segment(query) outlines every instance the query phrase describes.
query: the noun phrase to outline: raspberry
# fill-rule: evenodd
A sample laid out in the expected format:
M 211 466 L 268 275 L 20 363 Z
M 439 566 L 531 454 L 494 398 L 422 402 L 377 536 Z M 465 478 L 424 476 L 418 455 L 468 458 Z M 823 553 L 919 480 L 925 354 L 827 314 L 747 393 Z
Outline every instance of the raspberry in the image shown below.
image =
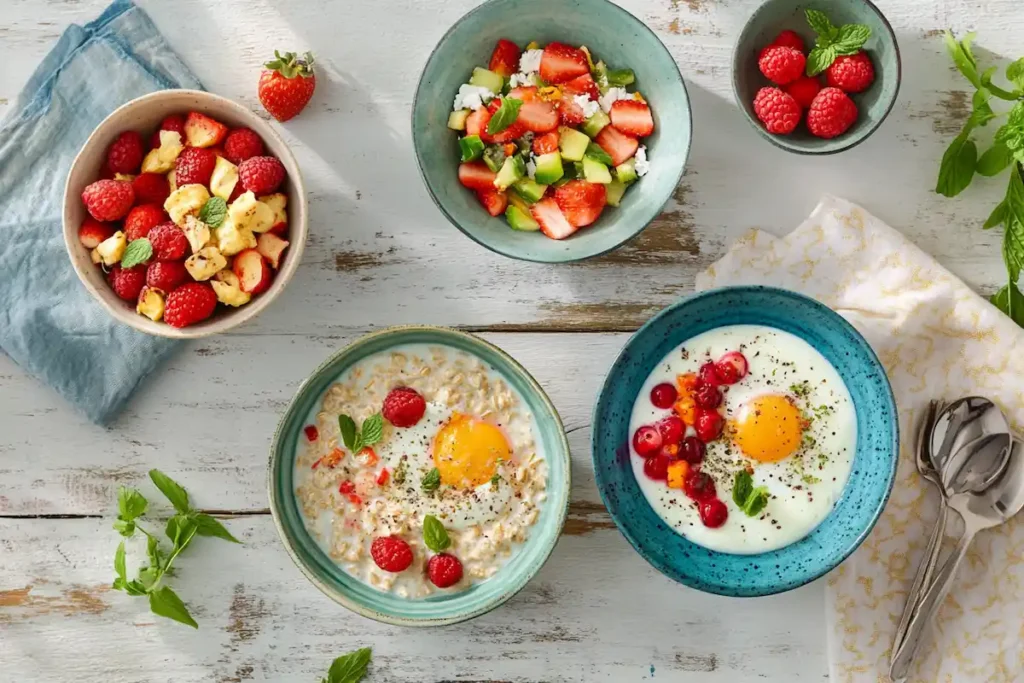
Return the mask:
M 841 89 L 833 87 L 827 87 L 822 89 L 814 99 L 807 113 L 807 127 L 814 136 L 828 139 L 833 138 L 845 132 L 856 121 L 858 113 L 856 105 Z
M 286 172 L 281 162 L 274 157 L 266 156 L 256 156 L 243 161 L 239 166 L 238 172 L 241 184 L 246 191 L 251 191 L 258 196 L 274 193 L 284 180 Z
M 155 204 L 141 204 L 131 209 L 124 221 L 123 230 L 128 241 L 145 238 L 153 227 L 167 220 L 167 216 L 161 207 Z
M 446 553 L 440 553 L 430 558 L 428 565 L 428 575 L 431 582 L 436 586 L 440 588 L 445 588 L 450 587 L 458 583 L 461 579 L 463 575 L 463 568 L 461 562 L 453 555 Z
M 135 195 L 135 201 L 140 204 L 145 203 L 150 203 L 162 206 L 170 194 L 170 188 L 168 180 L 166 176 L 162 174 L 150 173 L 141 173 L 132 181 L 132 185 Z
M 134 131 L 125 131 L 120 134 L 109 147 L 107 153 L 107 165 L 114 173 L 132 174 L 137 173 L 143 160 L 144 150 L 143 141 L 141 135 Z
M 146 273 L 146 284 L 157 289 L 167 292 L 172 291 L 190 278 L 183 262 L 179 261 L 155 261 L 149 264 Z
M 224 142 L 225 157 L 229 161 L 237 165 L 250 158 L 264 155 L 264 146 L 260 137 L 253 130 L 246 128 L 237 128 L 228 134 Z
M 800 51 L 790 47 L 771 45 L 761 51 L 758 62 L 759 67 L 763 75 L 777 85 L 783 85 L 794 81 L 803 75 L 806 64 L 806 58 Z
M 722 395 L 718 388 L 704 383 L 694 394 L 694 400 L 697 406 L 706 409 L 715 409 L 722 403 Z
M 216 307 L 217 297 L 212 287 L 204 283 L 192 282 L 183 285 L 172 291 L 167 296 L 165 306 L 164 321 L 173 327 L 182 328 L 204 320 L 212 315 Z
M 794 98 L 778 88 L 770 87 L 764 87 L 758 91 L 753 104 L 755 113 L 765 126 L 767 131 L 774 134 L 787 134 L 793 131 L 799 123 L 802 111 L 800 106 Z
M 121 220 L 131 208 L 134 201 L 134 192 L 130 183 L 122 181 L 103 179 L 89 185 L 83 190 L 82 200 L 90 215 L 95 219 L 102 222 Z
M 809 108 L 814 96 L 820 91 L 822 86 L 817 78 L 802 76 L 802 77 L 784 87 L 784 91 L 793 97 L 801 107 L 805 109 Z
M 143 264 L 124 270 L 119 264 L 113 266 L 108 275 L 108 280 L 112 288 L 122 300 L 134 302 L 138 299 L 139 294 L 146 283 L 146 268 Z
M 828 86 L 837 87 L 848 93 L 859 93 L 868 88 L 874 80 L 874 70 L 871 60 L 865 52 L 860 51 L 852 55 L 839 55 L 826 71 L 826 78 Z
M 178 132 L 181 136 L 183 144 L 185 139 L 185 120 L 181 115 L 173 114 L 164 118 L 160 125 L 159 130 L 162 130 Z
M 641 456 L 647 456 L 657 452 L 661 447 L 663 440 L 660 432 L 657 428 L 650 426 L 642 426 L 635 431 L 632 442 L 635 451 Z
M 724 426 L 724 419 L 721 414 L 714 410 L 710 410 L 698 408 L 694 427 L 698 438 L 702 441 L 706 443 L 713 441 L 721 436 Z
M 805 51 L 805 44 L 802 38 L 795 32 L 791 30 L 783 30 L 770 45 L 788 47 L 803 52 Z
M 678 445 L 682 439 L 686 429 L 685 425 L 681 419 L 674 415 L 670 415 L 658 421 L 655 426 L 661 436 L 662 443 L 668 445 Z
M 684 482 L 684 493 L 690 498 L 699 502 L 706 500 L 714 499 L 716 495 L 716 489 L 714 481 L 709 475 L 692 467 Z
M 395 426 L 404 428 L 414 426 L 423 417 L 426 407 L 426 403 L 422 396 L 412 388 L 400 387 L 391 390 L 384 400 L 382 410 L 383 417 Z
M 178 187 L 190 184 L 208 185 L 216 164 L 216 156 L 214 152 L 206 148 L 186 147 L 177 158 L 175 165 L 175 179 Z
M 698 464 L 703 460 L 706 453 L 706 449 L 705 445 L 701 440 L 694 436 L 686 436 L 680 445 L 679 455 L 681 459 L 691 464 Z
M 408 568 L 413 563 L 413 554 L 409 544 L 400 537 L 392 535 L 392 536 L 375 538 L 371 545 L 371 555 L 375 563 L 380 569 L 393 573 L 399 573 Z
M 650 399 L 654 406 L 661 409 L 666 409 L 671 407 L 677 398 L 677 390 L 671 383 L 662 383 L 657 385 L 651 390 Z
M 156 226 L 149 231 L 148 238 L 152 245 L 155 260 L 162 261 L 176 261 L 184 258 L 191 248 L 187 238 L 182 230 L 172 222 L 165 222 Z
M 725 504 L 720 500 L 716 498 L 701 501 L 698 506 L 698 512 L 703 523 L 706 527 L 713 528 L 721 527 L 726 521 L 728 517 L 728 510 Z

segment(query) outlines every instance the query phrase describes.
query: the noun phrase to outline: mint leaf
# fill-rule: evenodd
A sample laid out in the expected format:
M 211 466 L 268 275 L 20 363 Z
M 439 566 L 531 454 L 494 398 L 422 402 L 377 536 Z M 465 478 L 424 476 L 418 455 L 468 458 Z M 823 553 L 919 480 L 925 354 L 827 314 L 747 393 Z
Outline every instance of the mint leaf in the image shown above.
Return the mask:
M 114 561 L 114 566 L 116 574 L 122 585 L 126 585 L 127 580 L 126 561 L 125 542 L 122 540 L 116 549 Z M 117 582 L 113 587 L 118 588 Z
M 584 155 L 596 161 L 604 164 L 607 166 L 613 166 L 613 159 L 600 146 L 593 142 L 589 142 Z
M 442 523 L 434 515 L 425 515 L 423 525 L 423 536 L 425 545 L 431 550 L 435 552 L 440 552 L 448 548 L 451 542 L 448 534 Z
M 990 301 L 994 305 L 1001 311 L 1012 319 L 1019 327 L 1024 327 L 1024 294 L 1022 294 L 1015 284 L 1007 284 L 991 297 Z
M 1008 65 L 1005 72 L 1006 78 L 1020 89 L 1024 89 L 1024 57 L 1022 57 Z
M 164 586 L 149 594 L 149 599 L 151 611 L 156 614 L 196 628 L 199 626 L 190 614 L 187 608 L 175 592 L 169 586 Z
M 997 175 L 1006 169 L 1013 160 L 1013 154 L 1009 149 L 1004 142 L 995 142 L 992 146 L 982 154 L 978 160 L 976 168 L 977 172 L 981 175 L 991 177 Z
M 494 135 L 505 130 L 514 123 L 518 115 L 519 110 L 522 104 L 521 100 L 514 98 L 507 97 L 503 99 L 499 108 L 492 116 L 488 123 L 487 129 L 488 135 Z
M 196 515 L 194 519 L 196 526 L 196 533 L 201 536 L 214 537 L 236 543 L 241 543 L 227 529 L 219 520 L 207 514 L 201 513 Z
M 981 89 L 976 91 L 972 97 L 972 112 L 965 127 L 972 128 L 979 126 L 985 126 L 988 122 L 997 116 L 989 104 L 992 95 L 990 91 L 986 89 Z
M 154 536 L 147 536 L 147 555 L 151 566 L 158 568 L 162 566 L 162 559 L 159 547 L 159 540 Z
M 132 521 L 146 513 L 148 502 L 144 496 L 136 490 L 121 486 L 118 492 L 118 502 L 119 518 L 125 521 Z
M 127 521 L 122 519 L 118 519 L 113 523 L 113 528 L 118 531 L 121 536 L 126 537 L 132 537 L 136 529 L 135 521 Z
M 121 268 L 126 269 L 145 263 L 152 257 L 153 253 L 152 245 L 147 238 L 141 238 L 132 241 L 127 245 L 121 259 Z
M 732 496 L 734 503 L 742 509 L 746 503 L 748 498 L 754 490 L 752 476 L 745 470 L 738 470 L 734 477 Z
M 186 515 L 179 514 L 169 519 L 166 526 L 165 531 L 168 538 L 173 542 L 175 549 L 179 552 L 185 548 L 197 532 L 198 526 L 191 518 Z
M 435 467 L 430 470 L 421 480 L 421 487 L 424 492 L 432 492 L 438 489 L 440 485 L 440 475 L 439 470 Z
M 125 592 L 132 596 L 137 596 L 146 595 L 148 592 L 147 587 L 137 580 L 131 580 L 123 584 Z
M 833 46 L 838 54 L 850 55 L 858 52 L 870 37 L 872 31 L 868 26 L 859 24 L 849 24 L 841 26 Z
M 742 507 L 743 512 L 749 517 L 754 517 L 760 514 L 768 504 L 768 491 L 766 487 L 757 487 L 759 488 L 753 489 Z
M 327 678 L 322 680 L 326 683 L 358 683 L 365 677 L 368 666 L 371 660 L 372 652 L 371 648 L 363 648 L 336 658 L 329 669 Z
M 1024 163 L 1024 102 L 1019 102 L 1008 112 L 1006 123 L 996 131 L 995 138 L 996 142 L 1003 143 L 1011 151 L 1018 162 Z
M 992 212 L 984 224 L 982 229 L 990 229 L 1001 224 L 1006 220 L 1007 212 L 1008 211 L 1005 198 Z
M 198 219 L 212 228 L 217 228 L 223 223 L 227 215 L 227 204 L 225 200 L 219 197 L 214 196 L 206 201 L 198 213 Z
M 373 445 L 379 442 L 383 435 L 383 417 L 381 413 L 376 413 L 369 418 L 362 424 L 361 433 L 362 439 L 364 446 L 368 446 Z
M 971 50 L 971 44 L 976 36 L 974 32 L 968 33 L 961 41 L 957 41 L 948 29 L 944 34 L 944 42 L 951 57 L 958 70 L 979 90 L 983 85 L 978 73 L 976 61 Z
M 354 448 L 357 431 L 356 425 L 353 419 L 349 416 L 345 414 L 341 414 L 338 419 L 339 421 L 339 427 L 343 442 L 350 451 L 355 452 Z
M 813 48 L 808 55 L 806 63 L 806 72 L 807 76 L 812 77 L 817 75 L 826 70 L 835 60 L 837 56 L 836 48 L 830 46 Z
M 827 42 L 825 44 L 831 44 L 832 40 L 838 35 L 838 31 L 824 13 L 818 10 L 808 9 L 805 13 L 805 17 L 810 28 L 816 32 L 820 38 L 825 38 Z
M 171 503 L 179 513 L 186 513 L 190 511 L 189 499 L 186 490 L 168 476 L 156 469 L 152 469 L 149 473 L 151 479 L 156 486 Z
M 953 197 L 960 193 L 970 184 L 975 171 L 977 159 L 977 146 L 968 136 L 970 132 L 970 128 L 965 128 L 953 141 L 943 155 L 936 187 L 936 192 L 947 197 Z

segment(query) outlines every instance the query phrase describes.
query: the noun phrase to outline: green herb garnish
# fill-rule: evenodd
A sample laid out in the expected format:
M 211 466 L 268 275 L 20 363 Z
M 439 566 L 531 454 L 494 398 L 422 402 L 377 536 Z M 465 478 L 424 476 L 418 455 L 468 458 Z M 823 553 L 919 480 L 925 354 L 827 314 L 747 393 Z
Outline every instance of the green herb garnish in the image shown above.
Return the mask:
M 836 59 L 839 55 L 851 55 L 858 52 L 871 35 L 871 31 L 868 26 L 860 24 L 847 24 L 836 28 L 822 11 L 808 9 L 805 13 L 808 24 L 817 34 L 815 47 L 811 50 L 807 58 L 806 69 L 807 76 L 813 77 L 826 70 Z
M 223 198 L 214 196 L 207 200 L 199 211 L 198 219 L 212 228 L 216 228 L 223 224 L 227 215 L 227 203 Z
M 421 480 L 421 487 L 423 491 L 428 492 L 436 491 L 440 485 L 440 475 L 439 470 L 435 467 L 430 470 Z
M 372 652 L 371 648 L 363 648 L 338 657 L 333 662 L 326 677 L 322 678 L 321 683 L 358 683 L 365 677 L 368 666 L 371 660 Z
M 440 552 L 446 549 L 450 546 L 450 539 L 446 530 L 441 522 L 434 515 L 427 515 L 424 517 L 423 530 L 423 536 L 425 545 L 431 550 L 435 552 Z
M 504 97 L 499 108 L 492 116 L 487 125 L 487 134 L 494 135 L 503 131 L 510 127 L 516 120 L 522 101 L 516 98 Z
M 740 470 L 735 473 L 732 495 L 734 503 L 749 517 L 755 517 L 765 508 L 768 502 L 768 491 L 766 487 L 754 487 L 751 474 L 745 470 Z
M 790 385 L 789 390 L 795 396 L 799 398 L 805 398 L 810 394 L 811 388 L 808 382 L 805 379 L 804 381 Z
M 376 413 L 366 420 L 362 425 L 361 429 L 357 429 L 355 422 L 351 417 L 345 414 L 339 415 L 339 427 L 344 444 L 353 454 L 357 454 L 364 448 L 378 443 L 383 436 L 383 418 L 381 413 Z
M 128 269 L 138 265 L 146 263 L 152 257 L 153 253 L 152 245 L 148 239 L 144 238 L 140 238 L 132 241 L 127 245 L 123 253 L 120 264 L 123 269 Z

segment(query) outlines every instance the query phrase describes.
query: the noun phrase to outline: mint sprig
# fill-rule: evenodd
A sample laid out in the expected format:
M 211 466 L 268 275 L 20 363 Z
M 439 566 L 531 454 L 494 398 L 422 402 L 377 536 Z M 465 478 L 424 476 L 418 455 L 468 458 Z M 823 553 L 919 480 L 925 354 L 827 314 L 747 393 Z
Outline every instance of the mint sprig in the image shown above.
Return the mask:
M 365 677 L 367 669 L 372 657 L 372 648 L 363 648 L 338 657 L 333 662 L 326 677 L 322 678 L 321 683 L 358 683 Z
M 149 240 L 145 238 L 141 238 L 132 241 L 127 245 L 122 255 L 121 266 L 124 270 L 147 262 L 152 258 L 153 252 L 152 246 Z
M 198 219 L 212 228 L 216 228 L 221 226 L 225 220 L 227 215 L 227 203 L 223 198 L 214 196 L 208 199 L 201 208 L 198 215 Z
M 499 108 L 492 116 L 487 125 L 487 134 L 494 135 L 507 129 L 515 122 L 522 104 L 521 100 L 514 98 L 504 97 Z
M 355 421 L 349 416 L 345 414 L 339 415 L 339 427 L 344 445 L 354 454 L 358 454 L 365 447 L 374 445 L 380 441 L 383 435 L 383 417 L 381 413 L 375 413 L 362 424 L 361 428 L 357 428 Z
M 766 487 L 754 487 L 752 475 L 745 470 L 740 470 L 735 474 L 732 495 L 734 503 L 749 517 L 755 517 L 761 513 L 768 504 L 768 491 Z
M 871 36 L 871 30 L 868 26 L 860 24 L 846 24 L 838 27 L 834 26 L 828 16 L 818 10 L 809 9 L 804 13 L 808 24 L 816 34 L 816 43 L 808 55 L 806 66 L 806 76 L 813 77 L 824 71 L 841 55 L 851 55 L 857 53 Z

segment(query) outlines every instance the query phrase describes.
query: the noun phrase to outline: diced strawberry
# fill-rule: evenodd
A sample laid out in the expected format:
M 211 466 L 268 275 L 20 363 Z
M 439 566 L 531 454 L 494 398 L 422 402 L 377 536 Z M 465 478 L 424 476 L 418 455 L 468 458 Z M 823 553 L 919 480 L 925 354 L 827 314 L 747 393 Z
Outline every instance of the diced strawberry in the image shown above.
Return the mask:
M 559 240 L 564 239 L 576 232 L 579 228 L 569 223 L 553 197 L 547 197 L 529 207 L 531 214 L 540 226 L 541 232 L 551 239 Z
M 508 204 L 508 199 L 505 193 L 500 193 L 492 187 L 491 189 L 477 190 L 477 197 L 491 216 L 498 216 L 505 212 Z
M 538 99 L 538 89 L 534 86 L 520 86 L 510 90 L 507 96 L 511 98 L 518 99 L 524 102 L 530 102 Z
M 505 78 L 509 77 L 518 70 L 520 51 L 516 44 L 506 39 L 500 39 L 495 48 L 490 59 L 489 66 L 489 70 L 499 74 Z
M 586 118 L 582 107 L 575 103 L 570 94 L 562 98 L 558 104 L 558 112 L 561 123 L 567 126 L 573 126 L 578 125 L 584 122 Z
M 186 117 L 184 126 L 185 138 L 189 146 L 203 148 L 212 147 L 221 143 L 228 133 L 227 126 L 199 112 L 191 111 Z
M 613 102 L 610 112 L 611 125 L 622 132 L 635 137 L 643 137 L 651 134 L 654 129 L 654 122 L 650 108 L 646 103 L 636 100 L 626 99 Z
M 492 115 L 490 111 L 485 107 L 481 107 L 469 115 L 466 121 L 466 131 L 467 135 L 477 135 L 486 143 L 491 143 L 495 140 L 487 133 L 487 127 Z
M 580 180 L 572 180 L 555 189 L 554 199 L 569 223 L 577 228 L 587 226 L 597 220 L 603 210 L 606 202 L 606 191 L 604 185 Z
M 496 176 L 483 162 L 475 161 L 460 164 L 458 175 L 460 183 L 468 188 L 476 190 L 494 190 L 494 183 Z
M 600 94 L 596 83 L 589 72 L 562 84 L 562 92 L 573 94 L 588 94 L 592 100 L 599 100 Z
M 559 135 L 557 130 L 535 137 L 532 144 L 532 150 L 535 155 L 541 155 L 559 151 Z
M 517 121 L 504 130 L 489 136 L 494 143 L 503 144 L 516 140 L 524 135 L 527 130 L 525 126 L 521 123 Z
M 113 235 L 115 231 L 114 227 L 110 225 L 96 220 L 90 217 L 86 217 L 80 227 L 78 235 L 81 242 L 87 249 L 94 249 L 101 243 Z
M 639 145 L 637 139 L 621 132 L 613 126 L 605 126 L 594 140 L 612 159 L 614 165 L 618 165 L 633 157 Z
M 523 103 L 519 111 L 516 123 L 529 131 L 537 133 L 545 133 L 555 130 L 559 124 L 559 115 L 555 108 L 548 102 L 538 100 Z
M 542 79 L 548 83 L 559 84 L 589 73 L 589 65 L 585 53 L 578 49 L 561 43 L 554 42 L 547 45 L 544 49 L 540 65 L 540 74 Z

